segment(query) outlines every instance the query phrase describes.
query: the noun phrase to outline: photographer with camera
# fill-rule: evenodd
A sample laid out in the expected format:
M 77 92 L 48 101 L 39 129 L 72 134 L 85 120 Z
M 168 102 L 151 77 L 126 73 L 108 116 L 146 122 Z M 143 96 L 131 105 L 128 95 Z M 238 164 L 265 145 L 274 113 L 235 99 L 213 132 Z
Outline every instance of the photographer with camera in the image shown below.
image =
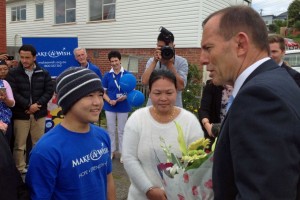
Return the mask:
M 157 46 L 154 52 L 153 57 L 148 60 L 146 65 L 146 69 L 142 77 L 142 84 L 147 85 L 149 81 L 149 78 L 152 72 L 156 69 L 167 69 L 174 73 L 176 77 L 177 83 L 177 90 L 178 90 L 176 99 L 176 103 L 175 105 L 179 107 L 183 107 L 182 102 L 182 91 L 186 86 L 188 70 L 188 64 L 186 59 L 182 57 L 175 54 L 174 35 L 164 27 L 160 27 L 160 33 L 157 39 Z M 148 98 L 147 106 L 152 105 L 151 99 Z
M 1 60 L 5 61 L 9 69 L 15 66 L 18 66 L 18 62 L 19 61 L 15 60 L 14 56 L 11 56 L 6 53 L 0 53 L 0 62 Z

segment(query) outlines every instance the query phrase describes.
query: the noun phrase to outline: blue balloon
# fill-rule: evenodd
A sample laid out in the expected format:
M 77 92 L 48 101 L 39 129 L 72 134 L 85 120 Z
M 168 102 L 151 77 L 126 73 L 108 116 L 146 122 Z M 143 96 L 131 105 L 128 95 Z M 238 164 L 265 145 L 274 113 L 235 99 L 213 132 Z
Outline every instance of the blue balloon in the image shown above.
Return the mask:
M 130 74 L 126 74 L 122 76 L 120 80 L 120 86 L 123 91 L 127 93 L 131 92 L 136 86 L 136 79 L 134 75 Z
M 135 107 L 139 107 L 139 106 L 143 105 L 144 101 L 145 101 L 145 97 L 143 93 L 137 90 L 132 90 L 131 92 L 127 94 L 127 99 L 130 105 Z

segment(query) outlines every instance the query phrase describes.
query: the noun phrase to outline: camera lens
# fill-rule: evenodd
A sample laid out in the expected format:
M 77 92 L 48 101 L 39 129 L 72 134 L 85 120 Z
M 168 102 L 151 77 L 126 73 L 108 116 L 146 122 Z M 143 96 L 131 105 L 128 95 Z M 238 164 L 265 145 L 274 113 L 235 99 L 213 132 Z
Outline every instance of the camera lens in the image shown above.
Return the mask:
M 174 51 L 172 47 L 168 46 L 165 46 L 161 48 L 161 55 L 163 59 L 168 60 L 169 60 L 174 57 Z

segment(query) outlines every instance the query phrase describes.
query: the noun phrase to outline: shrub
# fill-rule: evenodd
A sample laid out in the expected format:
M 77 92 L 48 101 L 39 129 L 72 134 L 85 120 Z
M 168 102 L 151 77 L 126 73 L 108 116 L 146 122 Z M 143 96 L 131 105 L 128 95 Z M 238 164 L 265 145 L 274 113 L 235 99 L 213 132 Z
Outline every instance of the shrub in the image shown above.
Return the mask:
M 189 64 L 189 71 L 187 79 L 187 84 L 182 94 L 183 103 L 183 107 L 193 113 L 198 117 L 197 111 L 198 113 L 198 108 L 200 107 L 200 103 L 202 94 L 203 83 L 202 82 L 202 72 L 197 65 Z

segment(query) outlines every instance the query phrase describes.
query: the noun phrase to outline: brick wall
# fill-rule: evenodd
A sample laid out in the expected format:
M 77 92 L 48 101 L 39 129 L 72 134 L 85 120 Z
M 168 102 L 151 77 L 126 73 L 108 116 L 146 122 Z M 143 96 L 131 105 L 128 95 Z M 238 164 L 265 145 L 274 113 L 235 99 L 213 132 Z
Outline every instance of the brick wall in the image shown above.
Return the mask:
M 6 0 L 0 0 L 0 12 L 1 10 L 0 15 L 0 54 L 1 52 L 5 52 L 7 51 L 6 48 L 6 11 L 5 13 L 6 9 Z
M 135 56 L 139 58 L 139 69 L 137 74 L 135 74 L 138 79 L 142 76 L 143 72 L 144 72 L 146 63 L 150 57 L 152 57 L 154 49 L 150 48 L 152 49 L 116 49 L 123 55 L 131 56 Z M 114 49 L 88 49 L 87 52 L 88 52 L 88 56 L 92 63 L 97 64 L 95 65 L 100 66 L 102 73 L 106 72 L 110 70 L 110 64 L 107 57 L 108 53 Z M 199 58 L 200 52 L 200 48 L 176 48 L 176 54 L 182 56 L 188 60 L 188 63 L 193 64 L 200 66 L 200 62 Z

